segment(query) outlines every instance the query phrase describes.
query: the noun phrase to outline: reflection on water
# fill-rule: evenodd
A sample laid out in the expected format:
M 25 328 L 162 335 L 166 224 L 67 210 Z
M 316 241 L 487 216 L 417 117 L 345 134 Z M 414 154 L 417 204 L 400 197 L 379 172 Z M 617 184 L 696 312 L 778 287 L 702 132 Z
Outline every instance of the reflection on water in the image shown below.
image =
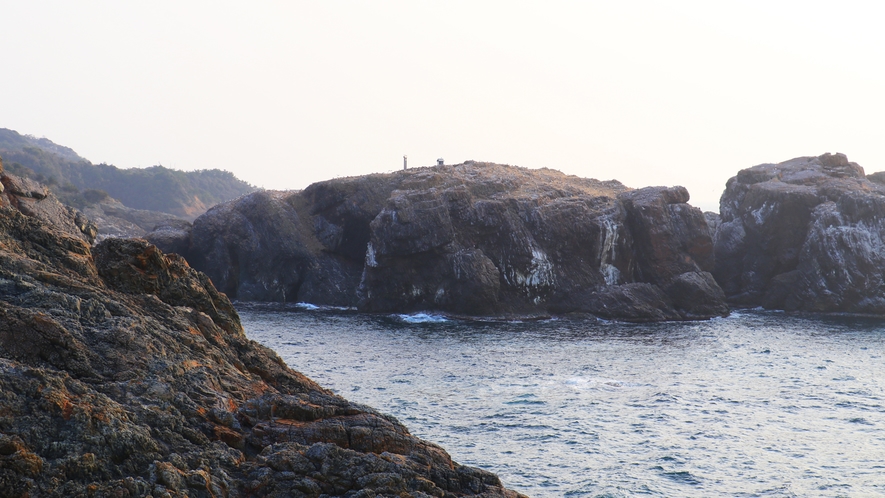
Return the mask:
M 507 486 L 535 497 L 626 496 L 885 496 L 885 322 L 876 319 L 806 316 L 750 311 L 701 323 L 625 324 L 580 317 L 518 323 L 447 320 L 440 316 L 364 315 L 352 311 L 238 303 L 248 336 L 276 350 L 288 365 L 355 402 L 365 403 L 397 417 L 416 435 L 443 445 L 457 462 L 495 471 Z

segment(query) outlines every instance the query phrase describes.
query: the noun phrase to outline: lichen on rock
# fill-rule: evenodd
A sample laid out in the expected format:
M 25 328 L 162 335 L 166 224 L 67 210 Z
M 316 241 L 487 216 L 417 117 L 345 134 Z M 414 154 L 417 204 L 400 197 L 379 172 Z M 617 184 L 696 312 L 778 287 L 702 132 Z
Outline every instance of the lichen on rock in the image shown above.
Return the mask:
M 75 213 L 59 207 L 50 195 L 38 200 L 4 176 L 5 191 L 0 196 L 0 496 L 43 496 L 162 496 L 223 497 L 258 496 L 447 496 L 518 497 L 489 472 L 457 465 L 442 448 L 414 437 L 396 419 L 341 398 L 287 367 L 274 352 L 246 338 L 230 300 L 179 256 L 164 254 L 143 239 L 107 239 L 94 246 Z M 36 199 L 37 205 L 24 204 L 21 199 Z

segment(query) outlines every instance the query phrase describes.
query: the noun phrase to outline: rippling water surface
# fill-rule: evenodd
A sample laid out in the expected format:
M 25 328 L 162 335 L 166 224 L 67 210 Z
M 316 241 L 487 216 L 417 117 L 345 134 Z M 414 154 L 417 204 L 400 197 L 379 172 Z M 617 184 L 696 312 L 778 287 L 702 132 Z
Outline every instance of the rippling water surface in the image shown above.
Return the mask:
M 352 312 L 240 303 L 238 307 L 248 336 L 276 350 L 288 364 L 350 400 L 367 404 L 399 418 L 415 435 L 443 445 L 456 461 L 498 473 L 506 486 L 535 497 L 638 496 L 885 496 L 885 322 L 870 319 L 800 316 L 750 311 L 706 322 L 639 325 L 603 322 L 590 318 L 562 318 L 538 322 L 492 323 L 446 320 L 431 316 L 364 315 Z

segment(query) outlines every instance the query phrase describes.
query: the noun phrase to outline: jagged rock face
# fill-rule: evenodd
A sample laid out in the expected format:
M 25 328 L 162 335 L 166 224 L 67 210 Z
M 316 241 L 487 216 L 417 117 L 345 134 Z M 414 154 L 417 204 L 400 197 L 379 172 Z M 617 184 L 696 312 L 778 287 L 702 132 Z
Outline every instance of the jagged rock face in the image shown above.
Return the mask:
M 391 174 L 339 179 L 315 184 L 300 192 L 259 192 L 219 206 L 194 221 L 185 257 L 228 294 L 244 300 L 306 301 L 316 304 L 355 306 L 364 311 L 381 312 L 440 311 L 458 315 L 485 316 L 538 315 L 579 311 L 615 318 L 641 321 L 704 318 L 728 313 L 722 293 L 708 271 L 713 269 L 712 240 L 703 213 L 687 204 L 688 194 L 684 188 L 650 188 L 633 191 L 616 182 L 582 179 L 546 169 L 533 170 L 486 163 L 469 162 L 461 165 L 412 169 Z M 172 238 L 166 233 L 147 236 L 162 247 L 183 246 L 184 231 Z
M 312 227 L 304 222 L 307 217 L 291 205 L 288 198 L 281 193 L 262 191 L 213 208 L 194 222 L 190 237 L 190 247 L 185 257 L 196 267 L 207 273 L 220 289 L 229 295 L 245 300 L 287 301 L 304 300 L 347 306 L 349 296 L 353 295 L 361 266 L 335 254 L 324 252 L 314 236 Z M 163 244 L 151 234 L 150 240 Z M 350 285 L 349 289 L 341 289 L 340 285 Z
M 231 302 L 180 257 L 165 255 L 144 240 L 107 239 L 92 248 L 72 218 L 58 227 L 16 208 L 6 191 L 0 211 L 0 496 L 177 496 L 212 497 L 263 496 L 457 496 L 514 497 L 493 474 L 455 464 L 441 448 L 413 437 L 397 420 L 341 398 L 287 367 L 272 351 L 246 339 Z
M 863 169 L 840 154 L 825 154 L 819 157 L 803 157 L 777 164 L 764 164 L 741 171 L 729 181 L 720 202 L 721 220 L 715 243 L 716 268 L 713 274 L 733 303 L 777 309 L 829 312 L 885 313 L 885 244 L 881 235 L 885 232 L 885 186 L 865 177 Z

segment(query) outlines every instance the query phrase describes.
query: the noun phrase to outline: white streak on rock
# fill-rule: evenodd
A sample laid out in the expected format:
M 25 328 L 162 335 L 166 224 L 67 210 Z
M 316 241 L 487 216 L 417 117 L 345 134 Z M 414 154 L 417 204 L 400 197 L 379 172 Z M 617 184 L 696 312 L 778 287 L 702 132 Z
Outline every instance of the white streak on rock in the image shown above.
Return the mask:
M 602 219 L 598 260 L 600 261 L 600 271 L 607 285 L 615 285 L 619 284 L 620 278 L 620 273 L 618 269 L 611 264 L 616 258 L 616 249 L 619 235 L 618 230 L 619 224 L 614 222 L 610 217 L 607 216 Z
M 376 256 L 375 251 L 371 242 L 369 242 L 367 246 L 366 256 L 365 261 L 365 265 L 369 267 L 377 267 L 378 265 L 376 260 Z

